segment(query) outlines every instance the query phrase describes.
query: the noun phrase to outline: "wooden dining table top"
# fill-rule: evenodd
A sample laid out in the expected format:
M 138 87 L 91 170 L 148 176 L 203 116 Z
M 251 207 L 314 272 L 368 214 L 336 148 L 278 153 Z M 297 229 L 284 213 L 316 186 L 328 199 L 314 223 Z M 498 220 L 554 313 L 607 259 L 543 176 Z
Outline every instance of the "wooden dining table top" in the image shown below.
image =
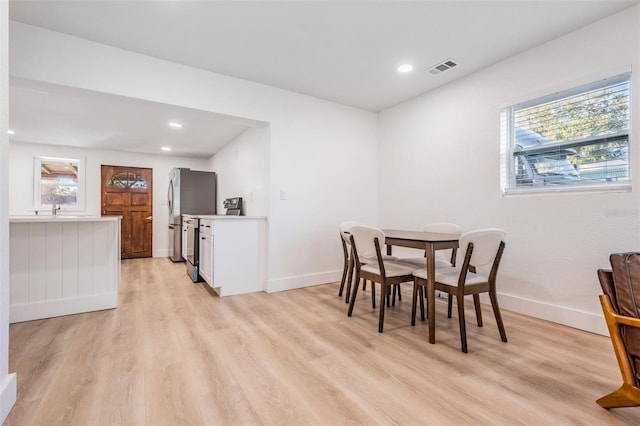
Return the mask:
M 460 235 L 456 234 L 403 230 L 383 229 L 385 236 L 385 242 L 387 246 L 387 254 L 391 254 L 391 246 L 400 246 L 420 249 L 424 249 L 426 245 L 432 245 L 434 249 L 457 248 Z
M 461 235 L 457 234 L 453 234 L 406 230 L 383 229 L 386 238 L 400 239 L 427 242 L 454 241 L 458 241 Z

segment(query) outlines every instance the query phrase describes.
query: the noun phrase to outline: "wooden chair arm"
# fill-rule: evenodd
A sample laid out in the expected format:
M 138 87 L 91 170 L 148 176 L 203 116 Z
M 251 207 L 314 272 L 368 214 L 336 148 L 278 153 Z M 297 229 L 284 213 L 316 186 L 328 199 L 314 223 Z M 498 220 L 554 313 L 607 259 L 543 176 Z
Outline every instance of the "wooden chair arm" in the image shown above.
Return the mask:
M 640 328 L 640 318 L 635 318 L 621 315 L 617 313 L 614 309 L 609 296 L 605 295 L 600 295 L 600 298 L 603 309 L 606 309 L 606 314 L 617 323 L 637 328 Z
M 615 311 L 608 295 L 604 294 L 599 296 L 605 319 L 610 335 L 613 347 L 618 363 L 623 380 L 623 383 L 627 386 L 635 386 L 636 384 L 633 370 L 626 351 L 625 345 L 621 336 L 621 325 L 628 325 L 634 327 L 640 327 L 640 320 L 620 315 Z

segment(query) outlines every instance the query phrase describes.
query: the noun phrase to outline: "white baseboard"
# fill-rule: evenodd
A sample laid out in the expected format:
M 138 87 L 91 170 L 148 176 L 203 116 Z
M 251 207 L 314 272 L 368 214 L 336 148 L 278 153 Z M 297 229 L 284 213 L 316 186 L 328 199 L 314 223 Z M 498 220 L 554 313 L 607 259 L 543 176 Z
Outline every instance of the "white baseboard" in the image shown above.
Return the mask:
M 169 257 L 170 253 L 169 254 L 169 249 L 157 249 L 159 250 L 154 249 L 152 255 L 153 258 Z
M 500 308 L 530 316 L 606 336 L 609 335 L 603 315 L 586 312 L 562 306 L 551 304 L 507 294 L 498 293 Z M 269 293 L 335 282 L 339 281 L 343 270 L 336 270 L 322 273 L 303 275 L 278 279 L 269 280 L 265 291 Z M 490 303 L 488 298 L 484 294 L 482 298 L 483 303 Z
M 0 386 L 0 422 L 4 422 L 16 401 L 17 393 L 16 373 L 11 373 L 6 376 L 2 382 Z
M 97 295 L 32 303 L 14 305 L 10 305 L 9 322 L 13 323 L 80 313 L 116 308 L 118 304 L 118 293 L 107 293 L 105 294 Z
M 331 271 L 320 273 L 303 275 L 276 279 L 268 280 L 267 285 L 266 292 L 269 293 L 294 289 L 340 281 L 342 274 L 342 270 L 337 270 L 335 271 Z
M 566 307 L 550 304 L 506 294 L 498 293 L 498 299 L 501 309 L 509 310 L 515 312 L 568 326 L 606 336 L 609 335 L 605 320 L 602 314 L 597 314 L 581 311 Z M 489 303 L 488 297 L 483 301 Z

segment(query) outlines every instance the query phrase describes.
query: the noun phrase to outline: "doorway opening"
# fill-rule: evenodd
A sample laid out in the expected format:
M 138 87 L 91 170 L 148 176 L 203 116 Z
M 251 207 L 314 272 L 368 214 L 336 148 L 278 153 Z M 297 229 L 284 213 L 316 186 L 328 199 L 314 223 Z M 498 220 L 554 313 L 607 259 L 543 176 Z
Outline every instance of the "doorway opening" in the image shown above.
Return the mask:
M 117 215 L 122 217 L 121 226 L 121 255 L 122 259 L 152 257 L 152 209 L 152 168 L 142 168 L 101 165 L 101 193 L 102 215 Z

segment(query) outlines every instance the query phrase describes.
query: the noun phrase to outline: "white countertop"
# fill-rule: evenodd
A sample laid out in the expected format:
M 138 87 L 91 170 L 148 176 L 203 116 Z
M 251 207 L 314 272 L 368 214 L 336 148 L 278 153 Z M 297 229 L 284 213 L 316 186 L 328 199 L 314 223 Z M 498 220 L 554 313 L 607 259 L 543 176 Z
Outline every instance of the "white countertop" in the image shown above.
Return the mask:
M 182 216 L 187 216 L 195 218 L 203 219 L 220 220 L 265 220 L 268 218 L 265 216 L 245 216 L 223 215 L 188 215 L 186 214 Z
M 120 220 L 121 216 L 92 216 L 70 215 L 59 214 L 55 216 L 49 215 L 31 215 L 9 216 L 9 223 L 28 222 L 85 222 L 108 221 L 115 221 Z

